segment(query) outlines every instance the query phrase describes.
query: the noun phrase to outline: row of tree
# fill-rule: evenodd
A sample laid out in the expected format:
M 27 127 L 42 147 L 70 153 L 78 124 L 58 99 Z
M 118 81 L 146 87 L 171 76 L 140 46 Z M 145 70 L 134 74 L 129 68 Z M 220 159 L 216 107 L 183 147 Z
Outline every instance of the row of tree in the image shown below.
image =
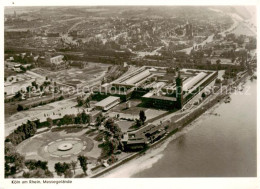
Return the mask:
M 29 138 L 35 135 L 36 131 L 37 131 L 37 127 L 35 123 L 31 121 L 28 120 L 27 123 L 23 124 L 22 125 L 17 127 L 9 136 L 7 136 L 6 140 L 7 142 L 11 142 L 12 144 L 16 145 L 23 141 L 24 140 Z
M 88 124 L 90 121 L 90 117 L 84 110 L 82 113 L 78 113 L 76 116 L 72 114 L 73 115 L 65 115 L 61 118 L 56 120 L 52 120 L 51 118 L 47 118 L 47 121 L 43 122 L 38 121 L 40 120 L 32 121 L 28 120 L 24 125 L 24 123 L 20 126 L 17 127 L 11 134 L 6 137 L 6 142 L 10 142 L 15 145 L 16 145 L 29 138 L 33 136 L 34 136 L 37 131 L 37 128 L 46 127 L 51 127 L 54 125 L 60 126 L 64 125 L 77 124 Z M 99 124 L 101 124 L 101 123 L 104 119 L 103 117 L 99 117 Z
M 26 178 L 51 178 L 53 177 L 53 173 L 49 171 L 48 167 L 48 163 L 47 161 L 35 160 L 26 160 L 24 163 L 26 167 L 27 167 L 29 171 L 25 171 L 23 174 L 23 177 Z
M 90 116 L 84 111 L 81 113 L 79 113 L 75 116 L 74 114 L 68 115 L 64 115 L 61 119 L 57 121 L 57 125 L 60 126 L 64 125 L 77 124 L 86 124 L 90 122 Z M 50 122 L 50 119 L 49 120 Z
M 65 178 L 69 178 L 73 177 L 73 174 L 72 169 L 74 172 L 74 176 L 77 165 L 78 162 L 79 161 L 81 167 L 85 175 L 88 175 L 86 174 L 87 168 L 87 162 L 88 158 L 86 156 L 80 155 L 79 155 L 77 159 L 78 161 L 72 161 L 70 163 L 62 162 L 64 163 L 59 162 L 55 164 L 54 169 L 55 167 L 55 172 L 60 176 L 64 176 Z

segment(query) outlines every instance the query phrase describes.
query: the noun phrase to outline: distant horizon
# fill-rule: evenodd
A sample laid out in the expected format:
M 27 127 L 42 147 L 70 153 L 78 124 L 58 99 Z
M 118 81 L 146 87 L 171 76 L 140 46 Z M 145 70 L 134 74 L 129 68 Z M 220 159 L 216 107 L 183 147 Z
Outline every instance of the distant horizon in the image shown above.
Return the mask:
M 245 6 L 221 5 L 83 5 L 66 6 L 62 6 L 58 5 L 60 6 L 5 6 L 4 9 L 4 15 L 8 15 L 13 14 L 13 11 L 18 11 L 17 13 L 20 14 L 24 13 L 23 10 L 26 11 L 25 8 L 26 9 L 31 9 L 27 11 L 33 11 L 36 8 L 84 8 L 93 9 L 110 8 L 139 8 L 158 8 L 174 7 L 188 8 L 193 7 L 212 8 L 210 7 L 219 8 L 232 8 L 236 9 L 236 11 L 241 17 L 241 12 L 238 12 L 237 11 L 242 8 L 247 11 L 246 14 L 248 14 L 252 17 L 246 19 L 249 20 L 255 25 L 257 24 L 256 15 L 256 6 L 249 5 Z M 19 11 L 22 11 L 22 12 L 19 13 Z

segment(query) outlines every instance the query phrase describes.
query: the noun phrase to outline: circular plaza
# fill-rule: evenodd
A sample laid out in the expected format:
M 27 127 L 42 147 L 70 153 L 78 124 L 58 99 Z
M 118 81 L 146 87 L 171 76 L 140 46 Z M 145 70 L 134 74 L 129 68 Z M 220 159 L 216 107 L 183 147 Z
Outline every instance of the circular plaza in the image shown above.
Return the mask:
M 96 160 L 100 155 L 102 149 L 98 148 L 99 143 L 94 139 L 96 135 L 94 131 L 93 135 L 85 134 L 90 130 L 79 128 L 75 128 L 71 129 L 63 129 L 48 131 L 40 134 L 36 134 L 35 136 L 24 141 L 17 146 L 17 151 L 25 156 L 25 159 L 36 159 L 40 160 L 47 161 L 51 169 L 55 163 L 60 162 L 69 162 L 73 160 L 77 160 L 78 155 L 82 155 L 86 156 L 91 160 Z
M 65 157 L 69 157 L 75 155 L 77 155 L 86 149 L 87 145 L 87 143 L 86 141 L 79 138 L 75 138 L 75 137 L 73 138 L 66 138 L 58 139 L 54 141 L 49 142 L 44 148 L 45 153 L 49 154 L 52 157 L 61 157 L 59 158 Z

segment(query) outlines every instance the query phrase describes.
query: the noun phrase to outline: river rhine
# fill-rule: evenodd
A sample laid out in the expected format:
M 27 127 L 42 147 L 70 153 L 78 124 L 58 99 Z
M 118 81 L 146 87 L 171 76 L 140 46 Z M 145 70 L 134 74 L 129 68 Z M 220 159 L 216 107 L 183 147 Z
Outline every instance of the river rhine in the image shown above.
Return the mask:
M 172 140 L 161 154 L 161 156 L 150 168 L 144 169 L 130 177 L 245 177 L 256 176 L 256 123 L 256 113 L 257 105 L 256 101 L 257 83 L 255 80 L 253 82 L 249 81 L 246 82 L 243 94 L 232 94 L 230 103 L 222 103 L 205 114 L 185 131 L 176 140 Z M 220 115 L 211 115 L 208 113 L 216 113 Z

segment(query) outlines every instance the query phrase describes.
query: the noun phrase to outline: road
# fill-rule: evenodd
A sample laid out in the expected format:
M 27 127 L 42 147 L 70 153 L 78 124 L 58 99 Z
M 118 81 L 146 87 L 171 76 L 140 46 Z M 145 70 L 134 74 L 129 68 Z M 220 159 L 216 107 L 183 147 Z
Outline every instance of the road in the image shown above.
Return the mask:
M 87 20 L 82 20 L 72 25 L 65 34 L 62 34 L 61 37 L 64 41 L 64 42 L 68 44 L 72 44 L 77 45 L 78 43 L 70 37 L 68 35 L 71 31 L 79 25 L 85 23 L 86 21 Z
M 60 108 L 65 108 L 65 106 L 70 106 L 74 104 L 76 105 L 76 103 L 72 103 L 72 100 L 77 98 L 74 96 L 71 97 L 71 98 L 61 101 L 59 101 L 55 102 L 42 106 L 42 107 L 46 106 L 46 109 L 44 110 L 39 110 L 39 107 L 34 108 L 21 112 L 22 113 L 18 112 L 17 114 L 27 114 L 26 116 L 22 118 L 11 122 L 5 123 L 5 136 L 7 136 L 14 130 L 19 126 L 25 123 L 29 120 L 31 120 L 42 119 L 46 117 L 44 115 L 50 114 L 49 115 L 53 114 L 53 112 L 58 112 Z M 48 105 L 48 107 L 52 106 L 54 108 L 47 108 Z M 61 105 L 60 105 L 62 101 L 63 106 Z M 35 109 L 34 113 L 33 111 Z M 30 113 L 31 111 L 32 113 Z M 22 115 L 18 115 L 20 116 Z M 65 104 L 67 105 L 64 105 Z

